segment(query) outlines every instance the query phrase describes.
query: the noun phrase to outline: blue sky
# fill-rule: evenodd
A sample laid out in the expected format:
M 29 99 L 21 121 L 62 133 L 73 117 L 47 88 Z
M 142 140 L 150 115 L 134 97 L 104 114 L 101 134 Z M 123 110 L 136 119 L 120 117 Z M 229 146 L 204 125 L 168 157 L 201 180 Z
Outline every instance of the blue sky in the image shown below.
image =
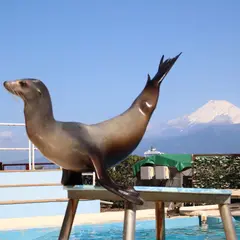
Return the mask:
M 146 1 L 141 0 L 123 1 L 81 1 L 77 0 L 65 1 L 55 1 L 6 0 L 0 2 L 0 28 L 1 32 L 0 45 L 0 58 L 1 82 L 26 77 L 38 78 L 45 82 L 49 89 L 52 97 L 55 117 L 59 120 L 76 121 L 91 123 L 99 122 L 119 114 L 129 106 L 145 85 L 148 72 L 152 77 L 156 72 L 161 54 L 171 58 L 180 52 L 184 52 L 162 84 L 158 106 L 152 118 L 152 122 L 159 122 L 171 119 L 193 111 L 211 99 L 225 99 L 240 107 L 239 89 L 240 89 L 239 69 L 240 41 L 240 2 L 236 0 L 226 1 L 222 0 L 184 1 L 162 1 L 158 0 Z M 24 122 L 22 100 L 16 101 L 4 88 L 0 86 L 0 94 L 1 122 Z

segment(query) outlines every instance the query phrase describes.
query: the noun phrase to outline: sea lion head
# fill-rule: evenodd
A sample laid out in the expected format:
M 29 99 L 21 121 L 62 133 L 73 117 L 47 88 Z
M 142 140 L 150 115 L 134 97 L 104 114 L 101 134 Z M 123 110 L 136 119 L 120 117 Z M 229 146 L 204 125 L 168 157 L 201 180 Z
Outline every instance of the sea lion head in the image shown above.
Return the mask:
M 7 90 L 11 93 L 21 98 L 25 102 L 27 102 L 39 99 L 44 95 L 44 96 L 49 94 L 47 88 L 43 82 L 37 79 L 25 78 L 27 79 L 20 79 L 12 81 L 5 81 L 3 84 L 6 89 Z

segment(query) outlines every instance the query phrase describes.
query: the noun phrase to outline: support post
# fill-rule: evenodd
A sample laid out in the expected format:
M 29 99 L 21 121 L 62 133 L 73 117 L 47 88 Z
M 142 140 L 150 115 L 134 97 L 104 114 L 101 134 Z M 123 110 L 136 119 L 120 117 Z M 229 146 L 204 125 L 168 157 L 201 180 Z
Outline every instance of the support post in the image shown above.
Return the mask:
M 224 228 L 226 239 L 227 240 L 237 240 L 237 238 L 235 228 L 233 223 L 232 216 L 230 211 L 229 206 L 228 204 L 219 204 L 219 209 L 221 216 Z
M 124 240 L 135 240 L 135 236 L 136 218 L 136 205 L 130 202 L 127 202 L 126 200 L 125 204 L 124 221 L 123 239 Z
M 164 202 L 157 201 L 159 202 L 155 202 L 155 211 L 156 227 L 156 240 L 165 240 L 165 211 L 164 206 L 165 206 Z
M 69 199 L 68 202 L 67 208 L 65 214 L 61 229 L 60 234 L 58 240 L 68 240 L 70 236 L 73 223 L 77 208 L 79 200 L 77 199 Z
M 34 147 L 33 143 L 31 143 L 32 147 L 31 145 L 31 150 L 32 158 L 31 156 L 32 162 L 32 170 L 35 170 L 35 145 Z
M 33 169 L 32 168 L 32 144 L 30 140 L 29 141 L 29 170 Z

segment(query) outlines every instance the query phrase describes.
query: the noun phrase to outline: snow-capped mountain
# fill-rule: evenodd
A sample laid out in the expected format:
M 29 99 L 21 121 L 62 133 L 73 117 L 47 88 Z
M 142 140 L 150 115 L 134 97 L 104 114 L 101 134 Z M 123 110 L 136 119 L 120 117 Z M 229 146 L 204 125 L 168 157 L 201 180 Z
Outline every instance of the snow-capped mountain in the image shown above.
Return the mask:
M 168 121 L 168 126 L 173 127 L 179 128 L 183 128 L 189 126 L 199 124 L 240 124 L 240 108 L 239 108 L 225 100 L 211 100 L 205 104 L 194 112 L 188 115 L 175 119 Z
M 205 104 L 194 112 L 169 121 L 154 129 L 153 126 L 151 130 L 153 134 L 149 133 L 143 140 L 139 146 L 137 152 L 143 151 L 150 146 L 155 146 L 159 151 L 167 153 L 240 153 L 240 108 L 224 100 L 210 100 Z
M 225 100 L 210 100 L 205 104 L 194 112 L 190 113 L 178 118 L 170 120 L 167 122 L 160 125 L 157 129 L 152 130 L 153 135 L 163 136 L 167 137 L 168 136 L 172 136 L 185 135 L 191 132 L 200 130 L 209 126 L 225 125 L 240 124 L 240 109 L 236 106 Z M 154 135 L 153 130 L 156 130 Z

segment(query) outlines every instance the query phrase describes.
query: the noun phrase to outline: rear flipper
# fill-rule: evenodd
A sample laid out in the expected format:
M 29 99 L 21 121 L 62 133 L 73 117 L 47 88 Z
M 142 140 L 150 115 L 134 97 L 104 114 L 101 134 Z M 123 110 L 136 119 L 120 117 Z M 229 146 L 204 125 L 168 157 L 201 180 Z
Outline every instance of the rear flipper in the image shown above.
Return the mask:
M 131 186 L 127 187 L 120 185 L 118 185 L 120 189 L 128 192 L 131 194 L 136 195 L 134 196 L 139 196 L 140 195 L 139 192 L 138 192 Z
M 164 61 L 164 54 L 162 57 L 160 61 L 159 68 L 158 66 L 158 71 L 155 76 L 154 76 L 152 80 L 151 79 L 149 75 L 148 76 L 148 83 L 150 82 L 157 83 L 155 84 L 160 85 L 163 80 L 171 69 L 179 57 L 182 53 L 181 53 L 176 56 L 177 57 L 171 58 L 170 58 Z
M 144 200 L 138 195 L 140 194 L 133 189 L 135 188 L 129 187 L 129 188 L 122 186 L 117 185 L 110 177 L 107 173 L 105 167 L 104 169 L 103 163 L 100 159 L 96 158 L 91 158 L 96 174 L 97 179 L 100 185 L 109 191 L 115 194 L 128 201 L 138 205 L 142 205 L 144 204 Z
M 62 175 L 61 184 L 65 186 L 66 186 L 82 185 L 83 184 L 82 177 L 82 173 L 80 172 L 75 172 L 70 170 L 62 169 Z
M 143 205 L 144 203 L 144 201 L 135 190 L 129 190 L 126 188 L 125 190 L 124 188 L 119 186 L 110 179 L 110 177 L 106 177 L 106 176 L 103 178 L 99 178 L 98 181 L 102 187 L 106 188 L 109 191 L 119 196 L 124 199 L 137 205 Z

